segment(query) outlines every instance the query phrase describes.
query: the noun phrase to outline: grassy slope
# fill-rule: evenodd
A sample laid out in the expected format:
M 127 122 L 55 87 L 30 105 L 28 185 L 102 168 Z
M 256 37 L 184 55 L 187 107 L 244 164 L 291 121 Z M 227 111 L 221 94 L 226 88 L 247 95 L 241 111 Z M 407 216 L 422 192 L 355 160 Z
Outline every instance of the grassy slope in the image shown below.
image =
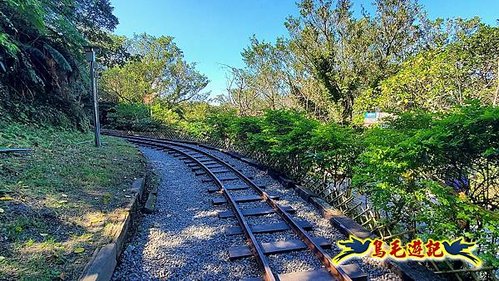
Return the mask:
M 23 125 L 0 123 L 0 147 L 31 147 L 36 150 L 29 156 L 0 156 L 0 280 L 59 280 L 75 280 L 96 247 L 109 241 L 113 221 L 130 199 L 127 190 L 134 178 L 142 174 L 145 169 L 144 161 L 135 148 L 119 139 L 104 137 L 105 145 L 100 149 L 94 148 L 92 134 L 46 128 L 36 128 Z

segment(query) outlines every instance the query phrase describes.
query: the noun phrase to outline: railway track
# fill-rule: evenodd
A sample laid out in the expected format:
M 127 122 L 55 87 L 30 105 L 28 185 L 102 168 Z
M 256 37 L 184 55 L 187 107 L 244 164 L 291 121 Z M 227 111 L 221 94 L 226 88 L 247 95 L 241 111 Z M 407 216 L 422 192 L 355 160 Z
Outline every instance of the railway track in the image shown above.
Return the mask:
M 267 193 L 264 186 L 259 186 L 253 182 L 251 178 L 246 176 L 240 171 L 216 156 L 187 144 L 178 142 L 144 137 L 114 135 L 125 138 L 135 144 L 163 150 L 184 161 L 192 170 L 196 176 L 207 176 L 206 181 L 214 182 L 217 188 L 210 188 L 208 192 L 221 194 L 224 196 L 213 200 L 214 205 L 227 205 L 229 210 L 220 213 L 219 218 L 235 217 L 239 224 L 229 229 L 229 235 L 238 235 L 243 234 L 248 244 L 229 248 L 229 256 L 231 260 L 242 258 L 253 257 L 260 267 L 263 280 L 360 280 L 367 280 L 367 275 L 361 271 L 356 264 L 350 264 L 338 266 L 334 265 L 330 256 L 323 249 L 331 247 L 331 243 L 322 237 L 313 237 L 306 231 L 312 227 L 309 223 L 295 219 L 291 214 L 295 211 L 289 207 L 283 206 L 278 203 L 278 198 Z M 272 254 L 283 255 L 293 251 L 307 251 L 312 254 L 322 263 L 323 267 L 315 270 L 280 274 L 273 271 L 268 260 L 268 255 Z M 275 233 L 290 230 L 299 238 L 295 240 L 263 243 L 258 240 L 258 234 L 267 233 Z M 279 217 L 280 222 L 251 225 L 246 218 L 252 216 L 261 216 L 274 213 Z M 254 208 L 241 208 L 244 203 L 261 201 L 266 203 L 266 207 Z M 240 182 L 236 186 L 226 184 L 229 182 Z M 244 195 L 237 194 L 244 190 Z

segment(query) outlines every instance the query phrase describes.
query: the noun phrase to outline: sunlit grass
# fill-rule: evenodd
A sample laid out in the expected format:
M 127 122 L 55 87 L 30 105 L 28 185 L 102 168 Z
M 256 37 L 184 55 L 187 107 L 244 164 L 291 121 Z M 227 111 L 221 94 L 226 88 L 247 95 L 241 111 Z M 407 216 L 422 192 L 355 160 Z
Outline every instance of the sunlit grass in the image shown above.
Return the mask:
M 101 149 L 93 147 L 93 134 L 74 131 L 50 128 L 38 128 L 24 125 L 0 123 L 0 147 L 29 147 L 34 149 L 33 153 L 23 156 L 5 155 L 0 157 L 0 280 L 50 280 L 57 279 L 72 280 L 77 279 L 96 246 L 109 242 L 113 234 L 112 229 L 130 198 L 125 196 L 134 178 L 143 174 L 144 164 L 136 149 L 122 140 L 106 137 L 102 138 L 105 144 Z

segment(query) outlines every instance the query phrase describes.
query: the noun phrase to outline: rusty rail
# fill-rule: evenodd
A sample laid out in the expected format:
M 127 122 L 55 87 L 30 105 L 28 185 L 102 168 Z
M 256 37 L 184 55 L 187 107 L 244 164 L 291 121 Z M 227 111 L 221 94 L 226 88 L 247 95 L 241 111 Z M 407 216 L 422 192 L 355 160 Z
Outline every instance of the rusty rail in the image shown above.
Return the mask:
M 269 281 L 273 281 L 278 280 L 270 268 L 270 265 L 268 259 L 253 233 L 252 232 L 248 223 L 245 219 L 241 211 L 233 197 L 229 193 L 223 184 L 207 166 L 194 157 L 183 151 L 163 144 L 159 147 L 177 152 L 187 157 L 203 168 L 210 177 L 215 181 L 216 185 L 220 187 L 226 199 L 234 213 L 246 237 L 253 255 L 263 271 L 264 280 Z M 132 142 L 154 146 L 160 146 L 152 140 L 140 140 L 132 139 Z M 220 160 L 216 160 L 225 165 L 227 165 L 226 163 Z
M 190 150 L 210 158 L 223 165 L 245 182 L 259 194 L 275 211 L 285 222 L 296 235 L 307 245 L 308 249 L 314 253 L 324 266 L 327 271 L 336 279 L 342 281 L 351 281 L 351 278 L 340 268 L 333 265 L 331 257 L 327 254 L 297 222 L 263 190 L 241 172 L 214 155 L 188 145 L 172 141 L 132 136 L 126 136 L 124 137 L 134 142 L 143 143 L 154 146 L 158 146 L 173 150 L 186 156 L 193 160 L 205 170 L 209 176 L 213 178 L 217 185 L 221 187 L 224 195 L 231 206 L 251 246 L 252 251 L 260 265 L 264 271 L 264 280 L 275 280 L 279 278 L 272 273 L 268 263 L 268 259 L 263 252 L 249 226 L 233 198 L 232 198 L 218 178 L 203 164 L 192 156 L 181 150 L 170 147 L 175 146 Z

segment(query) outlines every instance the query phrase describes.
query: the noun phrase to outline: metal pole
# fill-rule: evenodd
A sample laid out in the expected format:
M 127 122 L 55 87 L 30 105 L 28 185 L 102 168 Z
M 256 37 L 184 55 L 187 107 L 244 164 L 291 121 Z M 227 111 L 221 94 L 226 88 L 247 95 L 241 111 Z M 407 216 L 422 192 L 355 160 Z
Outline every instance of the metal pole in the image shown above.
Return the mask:
M 95 72 L 96 64 L 95 55 L 95 51 L 92 47 L 91 51 L 91 55 L 92 57 L 90 63 L 90 73 L 92 89 L 93 98 L 94 116 L 94 126 L 95 140 L 95 144 L 96 148 L 101 146 L 100 133 L 99 109 L 98 104 L 97 90 L 96 75 L 96 70 Z

